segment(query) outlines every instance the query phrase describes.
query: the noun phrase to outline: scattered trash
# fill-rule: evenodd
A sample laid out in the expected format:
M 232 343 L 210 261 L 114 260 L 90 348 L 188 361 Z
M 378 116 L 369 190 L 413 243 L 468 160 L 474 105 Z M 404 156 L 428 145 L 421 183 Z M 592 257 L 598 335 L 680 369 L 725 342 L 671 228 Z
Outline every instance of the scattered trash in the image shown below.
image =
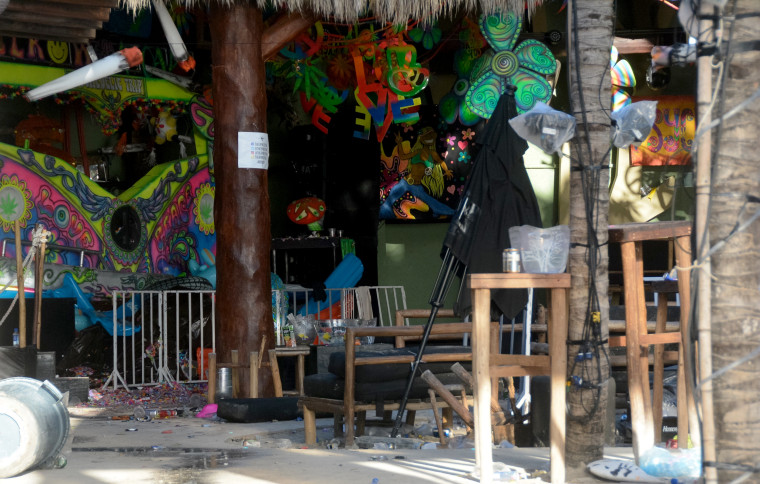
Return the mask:
M 447 447 L 450 449 L 465 449 L 469 448 L 474 449 L 475 445 L 474 441 L 470 439 L 465 436 L 455 436 L 448 441 Z
M 260 448 L 262 443 L 256 440 L 246 440 L 242 442 L 244 447 Z
M 421 447 L 421 449 L 426 450 L 435 450 L 438 448 L 438 444 L 434 442 L 425 442 Z
M 518 469 L 509 466 L 502 462 L 493 462 L 492 471 L 492 480 L 495 482 L 510 482 L 519 481 L 528 477 L 526 473 Z M 476 480 L 480 480 L 480 469 L 476 466 L 470 475 Z
M 126 431 L 131 432 L 135 432 L 139 430 L 136 428 L 127 428 Z
M 200 412 L 195 415 L 196 418 L 208 418 L 213 417 L 216 415 L 218 408 L 218 404 L 206 404 Z
M 289 439 L 281 438 L 283 439 L 276 439 L 273 443 L 273 447 L 275 448 L 284 449 L 291 448 L 293 445 L 291 440 Z
M 377 478 L 373 478 L 371 482 L 371 484 L 379 484 L 379 479 Z
M 504 440 L 500 442 L 498 446 L 500 448 L 514 448 L 514 444 L 513 444 L 507 440 Z
M 384 455 L 374 455 L 370 457 L 370 460 L 375 461 L 387 461 L 388 459 L 388 457 Z
M 160 433 L 164 434 L 171 434 L 174 432 L 171 430 L 165 430 Z
M 326 448 L 331 450 L 338 449 L 340 446 L 340 440 L 338 439 L 332 439 L 326 444 Z
M 388 449 L 419 449 L 424 442 L 423 440 L 415 438 L 410 438 L 400 437 L 392 438 L 368 436 L 360 436 L 355 439 L 356 446 L 361 449 L 374 449 L 376 443 L 384 443 L 388 445 Z
M 639 467 L 645 472 L 650 475 L 659 477 L 680 478 L 687 477 L 692 478 L 696 478 L 700 476 L 702 467 L 701 460 L 701 448 L 669 450 L 661 447 L 653 447 L 642 454 L 639 459 Z

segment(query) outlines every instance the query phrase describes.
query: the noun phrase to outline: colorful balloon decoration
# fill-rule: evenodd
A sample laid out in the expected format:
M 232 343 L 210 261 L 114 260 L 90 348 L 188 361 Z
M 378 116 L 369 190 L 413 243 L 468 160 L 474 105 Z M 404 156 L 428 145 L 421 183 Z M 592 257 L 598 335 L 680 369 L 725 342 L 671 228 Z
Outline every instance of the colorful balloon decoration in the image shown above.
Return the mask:
M 623 59 L 619 60 L 617 48 L 613 46 L 611 51 L 610 64 L 610 72 L 612 87 L 612 111 L 614 112 L 631 103 L 631 95 L 625 88 L 634 88 L 636 85 L 636 80 L 631 66 L 627 60 Z
M 172 140 L 172 138 L 178 134 L 176 129 L 177 123 L 176 118 L 167 111 L 162 111 L 157 118 L 152 118 L 151 121 L 155 130 L 155 142 L 159 145 Z
M 311 231 L 317 231 L 322 229 L 322 223 L 326 210 L 325 202 L 320 199 L 315 197 L 307 197 L 291 202 L 287 208 L 287 216 L 293 222 L 300 225 L 306 225 Z
M 515 97 L 519 114 L 528 111 L 539 101 L 547 102 L 551 99 L 552 89 L 545 77 L 554 73 L 556 69 L 556 61 L 548 47 L 536 40 L 526 40 L 515 47 L 522 25 L 522 20 L 513 12 L 499 15 L 481 16 L 480 29 L 491 48 L 478 59 L 471 76 L 471 85 L 465 96 L 466 106 L 479 116 L 488 119 L 493 112 L 500 97 L 510 84 L 516 88 Z
M 475 52 L 469 49 L 460 49 L 454 55 L 454 61 L 453 65 L 458 78 L 451 91 L 444 96 L 439 103 L 439 112 L 441 117 L 448 124 L 453 124 L 457 121 L 466 126 L 473 126 L 483 119 L 472 111 L 465 102 L 465 96 L 468 91 L 470 86 L 469 77 L 476 60 Z

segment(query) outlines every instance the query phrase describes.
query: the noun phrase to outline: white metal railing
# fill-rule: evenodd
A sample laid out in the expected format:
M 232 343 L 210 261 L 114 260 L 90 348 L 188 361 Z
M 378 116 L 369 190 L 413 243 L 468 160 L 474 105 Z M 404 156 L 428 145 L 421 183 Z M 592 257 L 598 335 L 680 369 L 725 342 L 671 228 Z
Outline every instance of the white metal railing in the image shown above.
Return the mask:
M 148 385 L 177 381 L 190 382 L 208 380 L 204 372 L 208 365 L 206 348 L 215 349 L 215 322 L 214 315 L 215 291 L 113 291 L 113 369 L 103 388 L 112 383 L 114 389 L 120 385 L 125 387 Z
M 215 291 L 114 291 L 112 295 L 113 370 L 103 386 L 123 387 L 151 385 L 169 382 L 195 382 L 207 380 L 207 352 L 216 350 Z M 380 326 L 395 325 L 395 311 L 407 308 L 404 286 L 367 286 L 354 288 L 326 289 L 326 300 L 316 302 L 313 289 L 299 288 L 273 291 L 275 334 L 281 335 L 281 329 L 286 323 L 288 314 L 313 315 L 315 319 L 376 319 Z
M 371 319 L 376 318 L 379 326 L 390 326 L 395 324 L 395 312 L 399 309 L 406 309 L 406 299 L 404 286 L 361 286 L 363 287 L 325 289 L 325 299 L 321 301 L 315 300 L 315 290 L 304 288 L 277 290 L 273 291 L 274 308 L 273 313 L 276 341 L 281 344 L 282 327 L 287 324 L 287 314 L 311 315 L 317 320 L 332 319 Z

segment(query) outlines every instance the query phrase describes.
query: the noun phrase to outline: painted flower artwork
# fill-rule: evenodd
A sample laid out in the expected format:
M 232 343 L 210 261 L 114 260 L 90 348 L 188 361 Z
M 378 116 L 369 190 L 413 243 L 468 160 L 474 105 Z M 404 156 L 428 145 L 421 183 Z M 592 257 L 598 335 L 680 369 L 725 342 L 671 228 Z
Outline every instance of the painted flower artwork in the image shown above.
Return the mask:
M 491 48 L 477 60 L 471 74 L 471 84 L 465 96 L 465 102 L 468 108 L 482 118 L 490 118 L 501 95 L 512 85 L 515 89 L 515 96 L 518 113 L 528 112 L 539 101 L 546 103 L 551 99 L 552 91 L 551 86 L 545 77 L 554 73 L 556 69 L 556 61 L 548 47 L 536 40 L 526 40 L 515 46 L 522 27 L 522 19 L 511 12 L 506 14 L 482 16 L 480 22 L 480 29 Z

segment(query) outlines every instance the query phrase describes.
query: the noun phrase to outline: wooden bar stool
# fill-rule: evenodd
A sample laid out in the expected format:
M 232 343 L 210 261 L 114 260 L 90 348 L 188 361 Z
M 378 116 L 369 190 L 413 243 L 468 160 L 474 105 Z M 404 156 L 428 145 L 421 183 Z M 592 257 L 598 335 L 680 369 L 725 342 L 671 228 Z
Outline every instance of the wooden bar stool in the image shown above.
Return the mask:
M 230 368 L 232 375 L 233 397 L 240 398 L 239 369 L 249 367 L 249 380 L 250 398 L 258 398 L 258 372 L 261 367 L 269 366 L 271 368 L 274 387 L 276 397 L 282 397 L 283 395 L 279 370 L 277 359 L 276 350 L 270 349 L 268 352 L 269 361 L 263 361 L 263 352 L 254 351 L 249 353 L 249 362 L 246 364 L 239 361 L 238 350 L 231 350 L 231 362 L 227 363 L 217 362 L 216 353 L 210 353 L 208 359 L 209 376 L 208 377 L 208 403 L 216 403 L 216 387 L 217 367 L 222 368 Z
M 609 227 L 609 242 L 620 242 L 625 296 L 626 333 L 625 339 L 634 454 L 637 459 L 645 451 L 653 447 L 655 443 L 654 431 L 655 427 L 650 395 L 648 345 L 661 345 L 666 343 L 685 342 L 690 305 L 691 221 L 671 221 L 615 225 Z M 681 304 L 680 333 L 661 333 L 649 334 L 647 329 L 642 246 L 644 240 L 673 240 L 678 270 L 678 290 Z M 683 418 L 679 411 L 679 436 L 688 435 L 687 417 L 692 408 L 687 399 L 687 406 L 678 405 L 682 408 L 690 408 Z M 679 351 L 679 384 L 683 379 L 683 351 Z

